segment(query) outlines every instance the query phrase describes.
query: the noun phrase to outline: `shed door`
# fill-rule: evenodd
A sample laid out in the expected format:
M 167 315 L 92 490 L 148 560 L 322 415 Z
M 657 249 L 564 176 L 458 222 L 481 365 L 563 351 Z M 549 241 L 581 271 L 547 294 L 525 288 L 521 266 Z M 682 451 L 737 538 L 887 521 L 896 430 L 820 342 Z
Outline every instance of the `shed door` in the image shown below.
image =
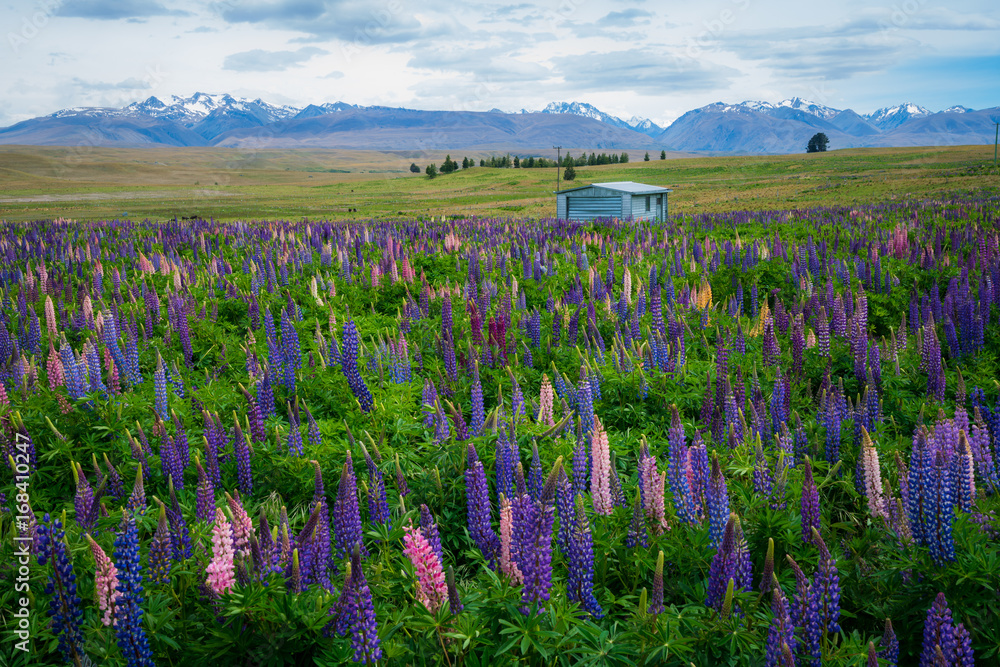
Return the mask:
M 621 217 L 622 206 L 620 197 L 575 197 L 567 196 L 567 219 L 578 220 L 592 220 L 599 217 Z

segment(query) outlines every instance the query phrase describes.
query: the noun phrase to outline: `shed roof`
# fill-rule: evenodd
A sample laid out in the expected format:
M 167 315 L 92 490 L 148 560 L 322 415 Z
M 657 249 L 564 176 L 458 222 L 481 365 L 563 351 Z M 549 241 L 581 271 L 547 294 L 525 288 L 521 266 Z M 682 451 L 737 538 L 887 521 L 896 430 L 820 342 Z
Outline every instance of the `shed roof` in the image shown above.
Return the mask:
M 659 186 L 645 184 L 629 181 L 624 181 L 620 182 L 593 183 L 589 185 L 557 191 L 557 194 L 576 191 L 592 187 L 596 187 L 633 194 L 646 194 L 668 192 L 673 192 L 670 189 Z

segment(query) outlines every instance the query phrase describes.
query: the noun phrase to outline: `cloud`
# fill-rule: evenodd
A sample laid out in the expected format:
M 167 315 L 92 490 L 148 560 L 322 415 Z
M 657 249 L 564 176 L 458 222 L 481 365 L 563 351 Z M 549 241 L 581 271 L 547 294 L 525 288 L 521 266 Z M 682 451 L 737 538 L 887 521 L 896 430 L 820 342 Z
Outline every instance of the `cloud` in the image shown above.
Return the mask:
M 731 78 L 738 74 L 736 70 L 701 59 L 692 59 L 645 49 L 632 49 L 605 53 L 590 52 L 586 54 L 556 57 L 552 59 L 555 66 L 554 74 L 561 75 L 566 89 L 584 91 L 630 91 L 644 95 L 667 95 L 680 91 L 704 91 L 726 86 Z
M 222 18 L 228 22 L 257 24 L 271 28 L 297 31 L 318 39 L 339 39 L 360 45 L 402 43 L 447 33 L 441 26 L 426 26 L 404 10 L 402 3 L 392 0 L 385 4 L 372 4 L 362 0 L 279 0 L 275 2 L 262 2 L 258 0 L 249 0 L 245 2 L 223 2 L 219 7 Z
M 65 0 L 55 12 L 57 16 L 106 20 L 129 19 L 168 15 L 190 15 L 184 11 L 167 9 L 164 5 L 154 0 Z
M 151 82 L 133 77 L 132 77 L 116 83 L 100 81 L 88 81 L 75 76 L 71 81 L 74 86 L 84 91 L 93 92 L 124 91 L 131 91 L 148 90 L 152 88 Z
M 473 75 L 477 80 L 486 82 L 541 81 L 551 77 L 551 71 L 539 63 L 517 60 L 518 51 L 501 52 L 494 48 L 464 49 L 427 51 L 421 50 L 407 63 L 409 67 L 439 71 L 450 71 Z
M 640 24 L 649 24 L 648 19 L 652 17 L 653 13 L 636 8 L 630 8 L 622 11 L 612 11 L 597 21 L 595 24 L 606 27 L 631 27 Z
M 268 51 L 261 49 L 256 49 L 232 54 L 226 57 L 223 63 L 223 69 L 233 71 L 254 72 L 282 71 L 303 64 L 315 56 L 329 53 L 328 51 L 315 47 L 303 47 L 295 51 Z
M 320 78 L 329 79 L 341 79 L 345 77 L 345 75 L 343 72 L 334 70 L 330 72 L 322 77 Z

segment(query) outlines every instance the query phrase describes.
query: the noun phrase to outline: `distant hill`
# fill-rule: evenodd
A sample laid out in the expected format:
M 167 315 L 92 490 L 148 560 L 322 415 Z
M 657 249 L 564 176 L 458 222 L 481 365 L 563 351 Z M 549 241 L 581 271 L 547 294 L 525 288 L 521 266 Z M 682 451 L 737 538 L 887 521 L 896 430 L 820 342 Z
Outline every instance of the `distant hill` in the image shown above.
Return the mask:
M 189 97 L 151 98 L 119 108 L 70 108 L 0 129 L 0 144 L 114 146 L 212 146 L 285 148 L 300 147 L 396 150 L 465 149 L 527 151 L 559 145 L 598 150 L 630 148 L 728 154 L 802 153 L 810 137 L 818 131 L 827 134 L 831 149 L 854 147 L 981 144 L 993 142 L 994 119 L 1000 119 L 1000 107 L 976 111 L 957 105 L 936 113 L 909 102 L 883 108 L 863 116 L 850 109 L 842 110 L 795 97 L 778 102 L 748 101 L 737 104 L 715 103 L 689 111 L 665 128 L 637 115 L 625 120 L 582 102 L 553 102 L 540 111 L 501 112 L 429 111 L 334 102 L 298 108 L 219 94 L 198 93 Z

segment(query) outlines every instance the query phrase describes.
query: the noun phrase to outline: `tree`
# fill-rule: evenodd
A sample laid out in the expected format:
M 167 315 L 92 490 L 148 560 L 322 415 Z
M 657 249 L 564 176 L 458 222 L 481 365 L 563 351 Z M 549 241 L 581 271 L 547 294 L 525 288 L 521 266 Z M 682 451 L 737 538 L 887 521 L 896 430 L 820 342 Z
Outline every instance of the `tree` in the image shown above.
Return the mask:
M 627 153 L 623 152 L 620 157 L 619 162 L 622 163 L 627 163 L 629 160 L 629 156 Z
M 432 163 L 426 167 L 425 172 L 427 176 L 431 179 L 435 178 L 438 175 L 438 171 L 436 165 Z
M 807 147 L 807 153 L 826 152 L 829 140 L 826 134 L 821 132 L 815 134 L 809 141 Z
M 666 159 L 666 155 L 665 150 L 661 150 L 660 157 L 661 160 L 665 160 Z
M 515 155 L 513 159 L 513 166 L 515 169 L 520 168 L 521 164 L 519 157 Z
M 575 179 L 575 168 L 572 163 L 567 163 L 564 170 L 563 175 L 563 180 L 567 181 L 571 181 Z
M 465 169 L 469 168 L 470 164 L 469 165 L 469 160 L 467 157 L 463 158 L 462 168 Z
M 456 162 L 453 161 L 448 154 L 440 169 L 440 173 L 445 174 L 451 173 L 457 170 L 458 166 Z
M 409 170 L 412 173 L 420 173 L 420 169 L 415 163 L 411 163 Z
M 479 164 L 480 167 L 484 167 L 486 166 L 486 162 L 484 158 L 481 158 Z
M 644 157 L 644 161 L 650 161 L 650 156 L 648 151 L 646 151 Z

